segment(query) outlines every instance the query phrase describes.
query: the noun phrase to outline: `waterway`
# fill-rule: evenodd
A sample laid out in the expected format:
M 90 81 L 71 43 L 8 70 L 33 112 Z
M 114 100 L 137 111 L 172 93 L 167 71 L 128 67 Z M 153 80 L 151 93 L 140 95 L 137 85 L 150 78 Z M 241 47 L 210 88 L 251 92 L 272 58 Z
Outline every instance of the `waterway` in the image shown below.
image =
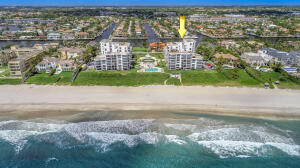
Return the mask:
M 150 43 L 154 42 L 158 42 L 160 41 L 166 43 L 166 42 L 175 41 L 179 41 L 182 39 L 176 38 L 161 38 L 156 35 L 153 29 L 149 24 L 150 23 L 146 23 L 142 25 L 144 29 L 145 29 L 147 37 L 147 39 L 129 39 L 131 40 L 126 39 L 120 40 L 122 39 L 116 40 L 113 41 L 129 42 L 131 43 L 133 47 L 147 47 Z M 34 45 L 35 44 L 42 44 L 50 42 L 62 42 L 61 40 L 57 41 L 29 40 L 9 40 L 5 41 L 0 41 L 0 48 L 4 47 L 8 45 L 17 45 L 25 47 L 29 47 Z M 256 38 L 260 39 L 263 41 L 268 41 L 275 42 L 279 40 L 285 41 L 286 40 L 300 40 L 300 38 L 284 38 L 280 37 L 278 38 L 274 37 L 268 38 L 264 37 L 260 37 L 248 36 L 250 37 L 240 38 L 235 38 L 234 39 L 249 40 Z M 109 39 L 111 34 L 117 25 L 117 23 L 114 23 L 103 32 L 102 34 L 95 38 L 95 42 L 99 42 L 103 39 Z M 204 38 L 211 38 L 200 33 L 196 33 L 197 38 L 196 41 L 197 46 Z M 13 31 L 15 31 L 19 28 L 15 26 L 10 26 L 9 29 Z M 232 39 L 234 38 L 228 38 L 228 39 Z M 6 27 L 1 27 L 4 28 Z

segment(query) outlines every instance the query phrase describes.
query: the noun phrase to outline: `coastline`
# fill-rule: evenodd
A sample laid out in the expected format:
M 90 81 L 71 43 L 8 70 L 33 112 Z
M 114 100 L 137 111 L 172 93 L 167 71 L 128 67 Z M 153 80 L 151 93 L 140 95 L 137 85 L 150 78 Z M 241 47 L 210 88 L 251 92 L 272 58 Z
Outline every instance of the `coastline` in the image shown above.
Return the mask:
M 89 112 L 98 112 L 97 115 L 105 114 L 104 118 L 110 115 L 110 118 L 115 119 L 138 118 L 155 118 L 171 116 L 176 117 L 173 113 L 188 114 L 209 114 L 239 116 L 274 119 L 300 119 L 300 90 L 286 90 L 282 89 L 278 90 L 255 88 L 219 87 L 205 86 L 152 86 L 130 87 L 96 86 L 80 86 L 20 85 L 18 86 L 4 85 L 0 87 L 0 120 L 15 119 L 24 119 L 47 118 L 53 119 L 60 118 L 71 118 L 77 115 L 93 114 Z

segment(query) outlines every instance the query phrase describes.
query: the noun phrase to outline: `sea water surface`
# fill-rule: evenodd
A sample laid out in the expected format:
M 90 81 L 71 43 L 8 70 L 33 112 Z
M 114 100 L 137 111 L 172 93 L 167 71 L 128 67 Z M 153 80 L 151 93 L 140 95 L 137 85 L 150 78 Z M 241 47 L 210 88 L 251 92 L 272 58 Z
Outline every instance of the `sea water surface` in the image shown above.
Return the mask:
M 12 120 L 0 122 L 0 168 L 77 168 L 82 167 L 91 168 L 95 167 L 100 168 L 130 167 L 143 168 L 188 168 L 199 167 L 204 168 L 208 167 L 219 168 L 231 167 L 242 168 L 266 168 L 270 167 L 275 168 L 300 168 L 300 121 L 294 120 L 278 120 L 278 121 L 237 117 L 191 114 L 193 118 L 175 118 L 114 120 L 100 121 L 70 122 L 59 120 Z M 190 115 L 177 113 L 177 115 Z

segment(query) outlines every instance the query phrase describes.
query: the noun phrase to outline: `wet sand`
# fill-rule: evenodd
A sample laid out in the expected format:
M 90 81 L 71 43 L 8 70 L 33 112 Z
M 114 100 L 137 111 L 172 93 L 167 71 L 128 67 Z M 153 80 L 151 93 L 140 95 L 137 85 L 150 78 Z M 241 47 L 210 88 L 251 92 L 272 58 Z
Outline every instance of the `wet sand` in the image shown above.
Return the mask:
M 276 90 L 256 88 L 213 87 L 192 86 L 186 87 L 164 86 L 126 87 L 88 86 L 73 87 L 71 86 L 43 86 L 31 85 L 11 86 L 5 85 L 0 87 L 0 120 L 17 119 L 33 119 L 37 118 L 58 119 L 66 119 L 74 121 L 80 120 L 107 119 L 147 118 L 177 117 L 179 113 L 188 114 L 199 114 L 203 113 L 227 115 L 233 115 L 254 117 L 296 119 L 300 119 L 300 90 Z

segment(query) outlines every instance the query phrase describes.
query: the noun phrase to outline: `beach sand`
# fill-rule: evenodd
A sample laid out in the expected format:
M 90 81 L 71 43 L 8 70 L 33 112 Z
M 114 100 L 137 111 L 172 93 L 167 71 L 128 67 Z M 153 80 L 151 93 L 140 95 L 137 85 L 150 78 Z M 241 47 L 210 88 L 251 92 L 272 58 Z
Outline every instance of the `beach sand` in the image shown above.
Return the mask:
M 81 120 L 143 118 L 153 118 L 176 117 L 173 112 L 194 114 L 195 113 L 202 113 L 256 117 L 271 118 L 300 119 L 300 90 L 276 90 L 257 88 L 214 87 L 194 86 L 155 86 L 133 87 L 88 86 L 48 86 L 26 85 L 10 86 L 12 85 L 4 85 L 0 87 L 0 120 L 45 118 L 50 119 L 65 119 L 73 121 Z

